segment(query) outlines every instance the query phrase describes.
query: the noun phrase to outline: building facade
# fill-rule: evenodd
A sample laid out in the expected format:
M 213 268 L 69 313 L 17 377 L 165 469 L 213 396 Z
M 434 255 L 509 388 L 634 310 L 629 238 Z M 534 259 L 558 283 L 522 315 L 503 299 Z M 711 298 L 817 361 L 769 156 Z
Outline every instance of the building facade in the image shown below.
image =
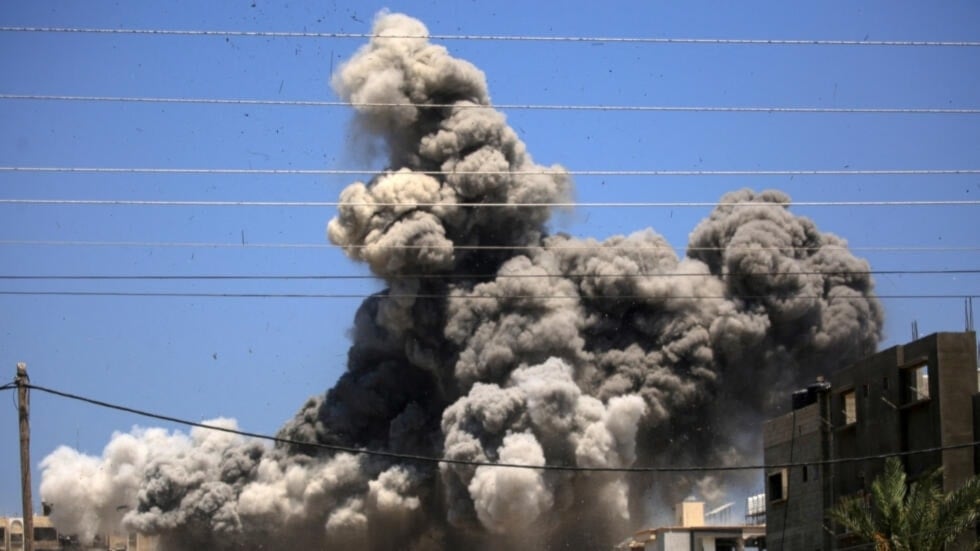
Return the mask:
M 869 492 L 872 481 L 884 470 L 884 459 L 826 464 L 821 462 L 963 445 L 980 440 L 980 397 L 978 393 L 977 344 L 975 332 L 936 333 L 904 345 L 894 346 L 831 374 L 828 381 L 821 381 L 792 395 L 793 411 L 763 424 L 765 465 L 800 464 L 792 468 L 766 468 L 767 542 L 772 551 L 794 550 L 815 551 L 846 547 L 825 514 L 841 497 Z M 942 466 L 944 491 L 954 490 L 980 470 L 980 456 L 970 446 L 901 457 L 911 480 Z M 972 550 L 976 535 L 968 533 L 956 547 Z
M 703 501 L 689 498 L 675 506 L 675 525 L 638 531 L 630 538 L 618 545 L 615 549 L 625 551 L 744 551 L 765 549 L 765 525 L 729 525 L 723 526 L 707 524 Z
M 92 542 L 81 542 L 75 537 L 57 533 L 49 515 L 33 515 L 34 533 L 33 543 L 35 551 L 75 550 L 86 551 L 157 551 L 159 547 L 159 537 L 135 533 L 103 535 L 97 535 Z M 23 519 L 18 517 L 0 517 L 0 551 L 21 551 L 25 550 L 24 525 Z
M 0 517 L 0 551 L 23 551 L 25 544 L 24 522 L 22 517 Z M 33 546 L 36 551 L 50 551 L 63 549 L 58 534 L 48 516 L 34 515 L 33 520 Z

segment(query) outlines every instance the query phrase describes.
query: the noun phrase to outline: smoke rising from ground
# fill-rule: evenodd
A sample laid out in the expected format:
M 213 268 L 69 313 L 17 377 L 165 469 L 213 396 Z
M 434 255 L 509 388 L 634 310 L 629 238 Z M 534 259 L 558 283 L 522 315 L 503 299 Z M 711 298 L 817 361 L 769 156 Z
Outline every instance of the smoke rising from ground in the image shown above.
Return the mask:
M 734 464 L 758 456 L 758 423 L 794 386 L 873 351 L 880 337 L 883 316 L 864 262 L 843 249 L 843 241 L 788 211 L 789 198 L 780 192 L 733 191 L 691 234 L 687 257 L 682 258 L 651 228 L 601 241 L 547 233 L 549 207 L 478 207 L 480 203 L 550 203 L 570 200 L 571 179 L 561 166 L 537 166 L 502 114 L 491 109 L 484 73 L 428 41 L 425 25 L 405 15 L 381 13 L 375 21 L 374 38 L 333 76 L 337 95 L 356 104 L 358 129 L 385 146 L 389 168 L 369 181 L 353 183 L 342 192 L 337 216 L 328 223 L 328 238 L 386 282 L 387 289 L 364 301 L 355 316 L 346 372 L 327 393 L 310 399 L 279 433 L 293 440 L 487 462 L 613 467 L 678 464 Z M 234 436 L 194 428 L 188 436 L 149 429 L 115 435 L 100 459 L 61 448 L 43 460 L 42 498 L 55 504 L 54 520 L 61 531 L 88 536 L 115 526 L 161 534 L 169 549 L 349 548 L 416 549 L 523 547 L 590 548 L 612 544 L 645 522 L 653 499 L 673 500 L 697 489 L 709 496 L 726 482 L 718 477 L 649 477 L 404 462 L 293 445 L 272 448 Z

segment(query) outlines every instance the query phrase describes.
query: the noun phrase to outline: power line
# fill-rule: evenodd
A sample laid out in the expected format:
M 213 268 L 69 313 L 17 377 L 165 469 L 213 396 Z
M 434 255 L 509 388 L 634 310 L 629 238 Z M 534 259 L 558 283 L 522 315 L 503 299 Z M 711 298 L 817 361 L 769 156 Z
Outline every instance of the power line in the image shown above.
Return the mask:
M 530 251 L 546 248 L 542 245 L 459 245 L 455 244 L 441 245 L 336 245 L 329 243 L 196 242 L 94 241 L 64 240 L 0 240 L 0 246 L 98 247 L 178 248 L 281 249 L 343 249 L 360 250 L 370 248 L 388 250 L 450 249 L 463 251 L 482 250 Z M 591 251 L 609 249 L 620 251 L 655 251 L 670 248 L 679 252 L 741 251 L 745 250 L 772 251 L 789 250 L 807 252 L 822 250 L 842 250 L 868 252 L 901 253 L 917 253 L 980 252 L 980 246 L 840 246 L 828 245 L 808 247 L 802 246 L 765 246 L 753 247 L 741 246 L 719 247 L 684 247 L 632 245 L 622 245 L 608 246 L 597 244 L 593 245 L 562 245 L 556 248 L 568 251 Z
M 423 39 L 445 41 L 474 41 L 604 43 L 650 44 L 746 45 L 751 46 L 878 46 L 901 47 L 980 47 L 980 41 L 898 40 L 799 39 L 751 38 L 634 37 L 509 35 L 480 34 L 376 35 L 369 33 L 294 31 L 256 31 L 234 30 L 99 28 L 23 26 L 1 26 L 0 32 L 97 34 L 128 35 L 223 37 L 296 38 L 339 39 Z
M 849 458 L 840 458 L 808 462 L 759 465 L 679 466 L 601 467 L 589 467 L 547 464 L 536 465 L 443 458 L 327 444 L 316 442 L 308 442 L 194 422 L 172 416 L 160 414 L 94 399 L 29 383 L 25 385 L 30 389 L 96 406 L 181 425 L 223 432 L 276 443 L 360 455 L 366 455 L 413 462 L 453 464 L 458 465 L 584 472 L 661 473 L 735 471 L 784 468 L 849 463 L 914 455 L 980 446 L 980 441 L 923 449 Z
M 980 108 L 953 108 L 825 107 L 785 106 L 675 106 L 619 105 L 529 104 L 506 103 L 498 104 L 452 103 L 428 103 L 422 104 L 386 102 L 354 102 L 319 100 L 293 100 L 226 98 L 160 97 L 60 95 L 19 94 L 0 94 L 0 100 L 136 103 L 189 104 L 257 106 L 330 107 L 376 107 L 432 109 L 438 108 L 516 110 L 632 112 L 698 112 L 721 113 L 786 113 L 809 114 L 907 114 L 974 115 L 980 114 Z
M 0 240 L 0 246 L 44 246 L 59 247 L 63 246 L 76 247 L 136 247 L 159 248 L 205 248 L 266 249 L 274 248 L 289 249 L 340 249 L 340 246 L 327 243 L 283 243 L 219 242 L 150 242 L 128 241 L 85 241 L 63 240 Z M 980 251 L 980 246 L 976 250 Z
M 832 169 L 770 170 L 570 170 L 562 169 L 449 171 L 439 170 L 413 170 L 412 173 L 434 176 L 466 176 L 473 175 L 496 176 L 523 176 L 565 174 L 573 176 L 640 176 L 644 177 L 719 176 L 735 177 L 742 176 L 921 176 L 980 175 L 980 169 L 965 168 L 961 169 Z M 0 166 L 0 172 L 25 173 L 117 174 L 213 175 L 333 175 L 356 176 L 383 174 L 396 174 L 392 171 L 367 168 L 361 169 L 341 169 L 215 168 L 117 167 Z
M 980 205 L 980 200 L 919 200 L 897 201 L 803 201 L 781 202 L 754 201 L 740 202 L 544 202 L 536 203 L 516 202 L 512 203 L 494 202 L 471 203 L 427 202 L 355 202 L 333 201 L 241 201 L 167 200 L 107 199 L 0 199 L 0 204 L 43 206 L 119 206 L 182 207 L 342 207 L 411 207 L 418 208 L 441 207 L 476 208 L 701 208 L 728 207 L 736 208 L 775 207 L 876 207 L 975 206 Z
M 372 294 L 356 293 L 282 293 L 244 292 L 240 293 L 224 292 L 156 292 L 134 291 L 23 291 L 0 290 L 0 295 L 17 296 L 64 296 L 87 297 L 145 297 L 168 298 L 239 298 L 256 299 L 263 298 L 306 299 L 366 299 L 370 298 L 400 300 L 404 299 L 419 300 L 433 299 L 458 300 L 591 300 L 599 298 L 612 301 L 651 301 L 700 300 L 764 300 L 772 298 L 777 295 L 673 295 L 668 296 L 648 295 L 602 295 L 598 296 L 566 295 L 467 295 L 411 293 Z M 869 301 L 877 299 L 958 299 L 979 298 L 980 294 L 899 294 L 864 296 L 847 296 L 795 295 L 783 297 L 788 300 Z
M 708 274 L 696 272 L 584 273 L 548 274 L 519 274 L 497 273 L 467 274 L 442 274 L 422 273 L 385 276 L 385 279 L 431 279 L 435 280 L 458 279 L 538 279 L 563 278 L 622 278 L 707 277 L 797 276 L 818 275 L 853 276 L 886 275 L 955 275 L 980 274 L 980 269 L 903 269 L 899 270 L 825 270 L 742 272 L 727 272 L 720 274 Z M 272 280 L 379 280 L 379 276 L 359 274 L 280 274 L 258 275 L 211 274 L 189 275 L 137 274 L 122 275 L 86 274 L 19 275 L 0 274 L 0 280 L 17 281 L 23 280 L 28 281 L 46 280 L 57 281 L 129 281 L 170 280 L 183 281 L 206 280 L 233 281 Z

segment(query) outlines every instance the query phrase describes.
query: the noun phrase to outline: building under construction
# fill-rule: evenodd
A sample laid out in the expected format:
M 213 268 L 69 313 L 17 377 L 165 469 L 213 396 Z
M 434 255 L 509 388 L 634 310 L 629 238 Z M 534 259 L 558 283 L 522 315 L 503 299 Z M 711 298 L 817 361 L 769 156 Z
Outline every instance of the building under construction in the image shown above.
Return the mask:
M 976 333 L 938 333 L 882 351 L 836 372 L 792 396 L 792 411 L 763 425 L 765 465 L 798 465 L 791 468 L 769 468 L 766 473 L 767 543 L 772 551 L 840 549 L 855 544 L 837 531 L 825 514 L 841 497 L 862 494 L 867 495 L 875 478 L 884 471 L 884 459 L 827 464 L 828 460 L 876 456 L 938 448 L 955 448 L 900 456 L 911 480 L 941 466 L 944 491 L 953 490 L 980 471 L 980 454 L 968 444 L 980 440 L 980 397 L 978 385 Z M 952 549 L 973 549 L 977 536 L 968 532 Z

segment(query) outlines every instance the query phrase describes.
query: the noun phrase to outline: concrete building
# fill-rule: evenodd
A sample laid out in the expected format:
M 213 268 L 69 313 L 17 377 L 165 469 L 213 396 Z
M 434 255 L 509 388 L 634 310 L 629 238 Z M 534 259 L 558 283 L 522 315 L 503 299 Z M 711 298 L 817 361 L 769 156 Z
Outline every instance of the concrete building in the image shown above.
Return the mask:
M 630 538 L 619 545 L 616 549 L 632 551 L 745 551 L 749 549 L 765 549 L 765 525 L 737 526 L 728 526 L 706 525 L 705 520 L 704 502 L 689 498 L 675 507 L 675 525 L 639 531 Z
M 24 522 L 22 517 L 0 517 L 0 551 L 22 551 L 24 547 Z M 36 514 L 33 518 L 34 546 L 35 551 L 50 551 L 63 549 L 58 534 L 51 522 L 49 517 Z
M 105 537 L 106 548 L 110 551 L 157 551 L 159 544 L 159 537 L 146 535 L 133 532 L 126 534 L 111 534 Z
M 799 469 L 766 469 L 766 524 L 768 549 L 783 551 L 797 549 L 810 551 L 831 549 L 830 534 L 823 530 L 824 522 L 823 513 L 832 501 L 831 478 L 826 467 L 806 466 Z M 830 417 L 828 396 L 830 389 L 830 383 L 820 382 L 799 393 L 794 394 L 793 412 L 763 424 L 764 459 L 766 464 L 818 462 L 831 457 L 831 430 L 826 420 Z
M 48 515 L 34 515 L 34 551 L 49 551 L 69 549 L 88 551 L 157 551 L 159 547 L 159 537 L 135 533 L 123 534 L 97 535 L 93 542 L 81 542 L 75 537 L 58 533 Z M 24 534 L 23 519 L 19 517 L 0 517 L 0 551 L 24 551 Z
M 141 534 L 135 533 L 97 534 L 92 542 L 81 542 L 75 537 L 67 537 L 64 549 L 75 549 L 85 551 L 157 551 L 159 547 L 159 537 Z
M 770 550 L 831 550 L 847 546 L 833 530 L 824 513 L 842 497 L 869 491 L 872 481 L 883 471 L 884 459 L 826 465 L 821 461 L 869 456 L 965 444 L 980 440 L 980 397 L 978 393 L 977 344 L 974 332 L 933 334 L 910 343 L 889 348 L 832 374 L 829 379 L 792 394 L 793 411 L 763 424 L 765 465 L 803 464 L 799 467 L 766 469 L 767 539 Z M 980 455 L 971 447 L 904 456 L 902 460 L 911 479 L 942 466 L 944 490 L 951 491 L 980 471 Z M 968 533 L 956 548 L 971 549 L 976 536 Z

